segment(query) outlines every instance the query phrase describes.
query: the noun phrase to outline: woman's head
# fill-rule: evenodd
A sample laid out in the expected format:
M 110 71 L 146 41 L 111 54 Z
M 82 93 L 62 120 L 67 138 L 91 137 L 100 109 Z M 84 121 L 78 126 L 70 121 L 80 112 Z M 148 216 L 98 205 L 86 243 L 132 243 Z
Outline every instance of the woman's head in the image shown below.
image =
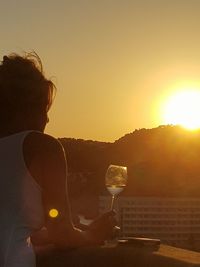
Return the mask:
M 39 57 L 36 53 L 28 53 L 23 56 L 20 56 L 16 54 L 11 54 L 7 56 L 4 56 L 0 66 L 0 132 L 7 131 L 14 131 L 27 130 L 31 129 L 36 130 L 43 131 L 48 119 L 47 113 L 52 103 L 55 90 L 55 86 L 51 80 L 46 79 L 44 75 L 41 61 Z

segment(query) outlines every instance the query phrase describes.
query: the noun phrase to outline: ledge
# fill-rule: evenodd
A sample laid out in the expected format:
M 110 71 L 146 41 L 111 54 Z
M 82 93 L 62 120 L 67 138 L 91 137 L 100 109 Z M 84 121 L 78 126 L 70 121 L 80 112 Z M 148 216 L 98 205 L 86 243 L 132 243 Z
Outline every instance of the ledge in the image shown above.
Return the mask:
M 93 266 L 98 267 L 143 267 L 185 267 L 200 266 L 200 253 L 178 248 L 173 247 L 165 245 L 161 245 L 157 251 L 152 251 L 142 248 L 122 246 L 98 247 L 90 247 L 61 251 L 56 250 L 52 248 L 47 249 L 43 250 L 38 250 L 37 255 L 37 267 L 89 267 Z
M 184 249 L 178 248 L 173 247 L 165 245 L 161 245 L 159 250 L 156 253 L 155 251 L 155 255 L 166 258 L 176 261 L 184 263 L 185 265 L 182 266 L 200 266 L 200 253 Z

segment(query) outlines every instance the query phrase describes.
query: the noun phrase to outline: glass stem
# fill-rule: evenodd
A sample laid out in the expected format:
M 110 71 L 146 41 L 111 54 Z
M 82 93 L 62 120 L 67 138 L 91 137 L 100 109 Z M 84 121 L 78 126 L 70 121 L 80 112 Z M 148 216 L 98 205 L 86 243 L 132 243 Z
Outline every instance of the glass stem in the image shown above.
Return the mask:
M 110 209 L 113 210 L 114 203 L 115 197 L 115 195 L 112 195 L 111 204 L 111 205 Z

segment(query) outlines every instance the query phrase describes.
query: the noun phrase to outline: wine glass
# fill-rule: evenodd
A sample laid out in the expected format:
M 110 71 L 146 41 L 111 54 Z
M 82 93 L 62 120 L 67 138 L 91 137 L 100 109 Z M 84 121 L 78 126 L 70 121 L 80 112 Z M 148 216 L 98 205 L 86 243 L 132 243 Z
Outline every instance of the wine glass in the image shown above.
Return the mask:
M 111 194 L 112 196 L 111 206 L 110 208 L 112 211 L 113 207 L 116 194 L 117 195 L 123 190 L 127 183 L 127 167 L 114 165 L 110 165 L 107 170 L 105 178 L 105 181 L 107 189 Z

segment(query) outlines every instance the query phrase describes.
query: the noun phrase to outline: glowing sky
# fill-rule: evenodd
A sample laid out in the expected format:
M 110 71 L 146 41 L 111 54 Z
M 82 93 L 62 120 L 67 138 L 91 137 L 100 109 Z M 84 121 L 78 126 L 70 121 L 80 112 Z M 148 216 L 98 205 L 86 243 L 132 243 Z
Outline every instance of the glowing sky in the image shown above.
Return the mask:
M 70 137 L 106 141 L 113 141 L 135 129 L 155 127 L 163 123 L 160 113 L 160 109 L 166 96 L 173 92 L 174 85 L 181 85 L 190 87 L 193 83 L 200 84 L 200 0 L 80 0 L 28 0 L 2 0 L 0 4 L 0 32 L 1 36 L 0 57 L 8 53 L 35 50 L 41 57 L 47 77 L 52 77 L 58 89 L 56 98 L 50 114 L 50 123 L 45 131 L 57 137 Z

